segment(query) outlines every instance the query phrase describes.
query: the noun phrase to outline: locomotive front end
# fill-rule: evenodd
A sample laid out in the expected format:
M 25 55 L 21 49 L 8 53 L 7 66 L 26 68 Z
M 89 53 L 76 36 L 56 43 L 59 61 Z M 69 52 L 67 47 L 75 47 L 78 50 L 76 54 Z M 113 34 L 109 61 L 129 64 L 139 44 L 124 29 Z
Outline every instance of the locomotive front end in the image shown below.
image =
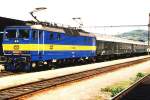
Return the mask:
M 30 69 L 31 55 L 30 51 L 30 47 L 28 46 L 30 43 L 30 37 L 31 31 L 30 27 L 23 27 L 19 26 L 21 27 L 7 27 L 5 30 L 5 32 L 3 38 L 3 50 L 4 56 L 5 56 L 7 60 L 5 64 L 4 63 L 5 69 L 6 70 L 11 71 L 24 70 L 29 71 Z

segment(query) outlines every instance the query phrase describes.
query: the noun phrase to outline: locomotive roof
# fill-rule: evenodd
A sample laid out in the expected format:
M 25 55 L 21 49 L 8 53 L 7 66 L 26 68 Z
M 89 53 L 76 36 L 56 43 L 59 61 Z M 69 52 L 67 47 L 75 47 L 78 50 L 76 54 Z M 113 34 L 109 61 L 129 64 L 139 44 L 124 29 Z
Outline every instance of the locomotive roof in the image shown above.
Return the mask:
M 148 45 L 144 42 L 137 41 L 124 39 L 123 38 L 115 37 L 110 35 L 100 34 L 95 34 L 97 40 L 107 41 L 114 42 L 124 43 L 135 44 L 144 45 Z
M 84 31 L 79 29 L 67 28 L 63 27 L 59 27 L 55 26 L 57 27 L 52 26 L 54 27 L 50 27 L 39 25 L 32 25 L 31 28 L 34 29 L 38 29 L 50 31 L 54 32 L 58 32 L 67 34 L 75 36 L 82 36 L 95 37 L 95 35 Z
M 6 28 L 18 28 L 33 29 L 46 30 L 46 31 L 55 32 L 63 33 L 75 36 L 84 36 L 91 37 L 95 37 L 95 35 L 85 31 L 81 29 L 71 28 L 62 27 L 54 26 L 50 27 L 50 26 L 34 25 L 30 25 L 26 26 L 9 26 Z

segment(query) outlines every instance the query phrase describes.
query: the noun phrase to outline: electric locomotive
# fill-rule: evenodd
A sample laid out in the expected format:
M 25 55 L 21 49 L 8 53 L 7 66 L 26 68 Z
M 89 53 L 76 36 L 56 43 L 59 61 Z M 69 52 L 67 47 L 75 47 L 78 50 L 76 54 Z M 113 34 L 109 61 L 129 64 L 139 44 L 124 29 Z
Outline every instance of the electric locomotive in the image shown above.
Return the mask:
M 46 65 L 51 67 L 55 62 L 63 62 L 67 60 L 73 61 L 81 59 L 91 59 L 95 57 L 96 55 L 96 39 L 95 35 L 89 33 L 79 29 L 72 28 L 68 28 L 53 26 L 49 26 L 49 27 L 41 25 L 29 25 L 25 26 L 10 26 L 6 27 L 4 31 L 3 42 L 3 49 L 4 55 L 7 59 L 6 63 L 4 64 L 5 68 L 5 70 L 12 71 L 20 70 L 23 71 L 31 71 L 33 68 L 41 66 Z

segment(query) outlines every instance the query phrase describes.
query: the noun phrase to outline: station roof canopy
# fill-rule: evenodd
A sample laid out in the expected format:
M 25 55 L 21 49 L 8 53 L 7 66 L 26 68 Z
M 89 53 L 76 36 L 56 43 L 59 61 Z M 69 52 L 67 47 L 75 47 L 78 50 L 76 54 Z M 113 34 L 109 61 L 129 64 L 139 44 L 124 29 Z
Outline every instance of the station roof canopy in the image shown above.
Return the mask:
M 6 26 L 12 26 L 17 25 L 15 26 L 19 25 L 22 26 L 20 25 L 25 25 L 25 21 L 14 19 L 2 17 L 0 17 L 0 32 L 2 32 Z

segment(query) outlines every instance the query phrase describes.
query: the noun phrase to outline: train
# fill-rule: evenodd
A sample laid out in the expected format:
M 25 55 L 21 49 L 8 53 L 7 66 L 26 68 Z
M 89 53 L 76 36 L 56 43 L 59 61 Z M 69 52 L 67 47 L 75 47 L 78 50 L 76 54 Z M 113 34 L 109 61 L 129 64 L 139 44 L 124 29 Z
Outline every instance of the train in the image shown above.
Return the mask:
M 131 55 L 142 54 L 147 53 L 147 48 L 149 47 L 145 43 L 136 41 L 128 40 L 117 38 L 113 38 L 109 36 L 102 35 L 96 34 L 89 32 L 84 31 L 84 30 L 73 27 L 61 27 L 56 25 L 30 24 L 32 25 L 18 26 L 7 26 L 4 30 L 3 39 L 2 43 L 3 53 L 6 59 L 6 62 L 4 63 L 4 67 L 6 71 L 24 71 L 29 72 L 34 69 L 38 68 L 47 67 L 51 69 L 57 64 L 61 65 L 68 62 L 74 63 L 89 61 L 95 62 L 98 59 L 105 59 L 106 57 L 119 56 L 126 56 Z

